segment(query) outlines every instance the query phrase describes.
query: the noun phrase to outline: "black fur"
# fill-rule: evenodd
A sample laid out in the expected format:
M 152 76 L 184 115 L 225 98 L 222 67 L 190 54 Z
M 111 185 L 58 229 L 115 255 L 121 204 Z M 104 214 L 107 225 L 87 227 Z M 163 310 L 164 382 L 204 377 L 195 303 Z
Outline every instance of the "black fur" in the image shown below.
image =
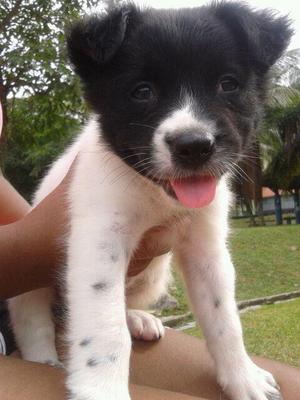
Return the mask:
M 254 11 L 244 4 L 222 2 L 195 9 L 169 10 L 139 9 L 133 5 L 126 5 L 104 16 L 93 16 L 76 24 L 68 36 L 68 46 L 70 57 L 83 82 L 86 99 L 98 115 L 107 144 L 130 165 L 145 174 L 154 166 L 145 167 L 142 161 L 137 168 L 136 163 L 151 156 L 151 145 L 156 126 L 182 101 L 182 94 L 188 92 L 194 99 L 194 112 L 200 117 L 215 123 L 215 160 L 222 163 L 237 160 L 239 154 L 244 151 L 250 142 L 262 116 L 263 104 L 266 94 L 267 72 L 288 45 L 292 33 L 286 17 L 278 17 L 269 11 Z M 150 101 L 136 101 L 131 96 L 139 82 L 149 82 L 154 94 Z M 225 75 L 233 76 L 239 83 L 238 89 L 229 93 L 219 91 L 220 78 Z M 138 148 L 142 148 L 143 155 L 138 155 Z
M 84 339 L 78 344 L 82 347 L 85 347 L 89 345 L 89 343 L 90 345 L 93 339 L 90 337 L 88 337 Z

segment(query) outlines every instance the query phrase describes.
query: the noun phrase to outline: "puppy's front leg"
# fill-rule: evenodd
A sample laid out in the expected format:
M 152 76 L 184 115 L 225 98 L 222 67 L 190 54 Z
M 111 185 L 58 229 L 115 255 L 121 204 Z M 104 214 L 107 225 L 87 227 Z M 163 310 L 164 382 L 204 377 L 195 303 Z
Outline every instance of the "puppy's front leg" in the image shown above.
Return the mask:
M 67 385 L 70 400 L 129 400 L 128 381 L 129 360 L 131 343 L 126 321 L 124 292 L 128 245 L 124 238 L 122 222 L 116 220 L 115 212 L 102 208 L 100 214 L 92 210 L 86 210 L 84 217 L 75 216 L 72 220 L 71 235 L 69 241 L 69 253 L 67 279 L 67 295 L 69 306 L 69 316 L 68 339 L 70 350 Z
M 226 238 L 221 226 L 210 213 L 205 211 L 194 219 L 184 239 L 179 240 L 177 248 L 177 256 L 182 269 L 195 315 L 203 329 L 209 350 L 215 361 L 219 383 L 232 400 L 276 400 L 281 398 L 276 383 L 271 374 L 258 368 L 251 360 L 247 354 L 243 342 L 242 331 L 237 308 L 234 297 L 234 270 L 226 244 Z

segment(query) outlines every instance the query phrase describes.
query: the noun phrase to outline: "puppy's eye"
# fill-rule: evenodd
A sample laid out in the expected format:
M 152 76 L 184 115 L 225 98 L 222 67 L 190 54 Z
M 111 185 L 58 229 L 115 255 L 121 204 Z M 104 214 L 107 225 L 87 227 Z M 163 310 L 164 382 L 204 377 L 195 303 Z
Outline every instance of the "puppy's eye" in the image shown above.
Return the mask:
M 219 82 L 219 91 L 224 92 L 232 92 L 236 91 L 239 87 L 239 82 L 234 77 L 228 76 L 223 76 Z
M 131 94 L 132 98 L 135 100 L 139 101 L 143 101 L 143 102 L 152 100 L 154 97 L 154 92 L 152 88 L 149 84 L 143 83 L 136 86 L 136 87 Z

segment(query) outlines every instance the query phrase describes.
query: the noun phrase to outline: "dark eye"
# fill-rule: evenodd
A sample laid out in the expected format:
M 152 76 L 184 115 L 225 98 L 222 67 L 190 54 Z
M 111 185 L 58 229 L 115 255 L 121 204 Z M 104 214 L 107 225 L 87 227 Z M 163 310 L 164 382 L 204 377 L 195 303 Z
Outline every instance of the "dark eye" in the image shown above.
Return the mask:
M 154 92 L 152 88 L 149 84 L 143 83 L 136 86 L 136 87 L 131 94 L 132 98 L 136 100 L 145 102 L 148 101 L 152 100 L 154 97 Z
M 236 91 L 239 87 L 239 82 L 234 77 L 228 76 L 224 76 L 219 82 L 219 91 L 226 92 L 232 92 Z

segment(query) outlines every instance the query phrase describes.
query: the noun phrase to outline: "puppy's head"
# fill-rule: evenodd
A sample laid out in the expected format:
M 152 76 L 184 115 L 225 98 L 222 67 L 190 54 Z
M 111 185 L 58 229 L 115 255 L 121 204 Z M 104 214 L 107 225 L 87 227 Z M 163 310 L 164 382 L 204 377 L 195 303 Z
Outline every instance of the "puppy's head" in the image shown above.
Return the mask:
M 279 17 L 268 11 L 256 12 L 241 4 L 221 2 L 207 7 L 177 10 L 141 10 L 133 5 L 126 5 L 104 16 L 92 16 L 78 23 L 72 29 L 68 38 L 69 55 L 83 83 L 86 97 L 93 110 L 99 117 L 104 139 L 111 149 L 137 171 L 163 186 L 169 194 L 174 195 L 174 191 L 181 202 L 189 206 L 201 206 L 200 196 L 192 195 L 193 191 L 211 191 L 216 179 L 231 169 L 251 140 L 261 118 L 266 89 L 267 73 L 286 47 L 292 33 L 286 17 Z

